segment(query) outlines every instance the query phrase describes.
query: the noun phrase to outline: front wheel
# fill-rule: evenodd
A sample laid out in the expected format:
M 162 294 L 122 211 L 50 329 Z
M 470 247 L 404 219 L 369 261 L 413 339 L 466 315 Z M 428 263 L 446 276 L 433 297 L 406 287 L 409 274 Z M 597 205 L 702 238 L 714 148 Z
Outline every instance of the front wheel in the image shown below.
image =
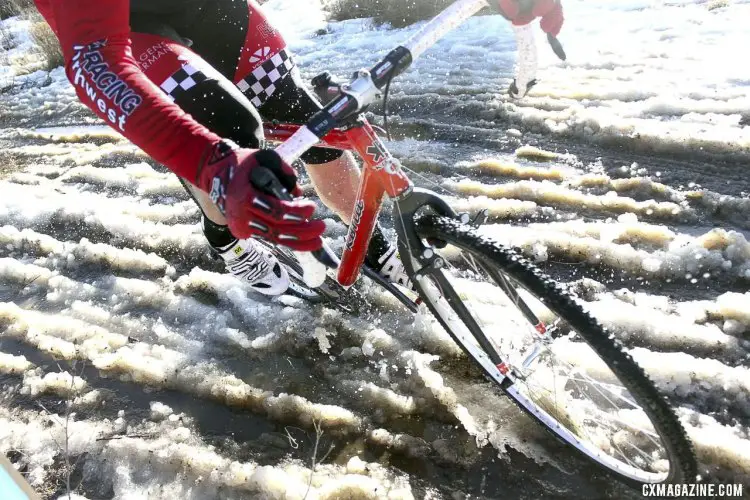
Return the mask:
M 416 232 L 422 242 L 443 242 L 449 244 L 440 250 L 431 247 L 410 262 L 415 283 L 423 300 L 441 324 L 466 353 L 522 409 L 560 439 L 589 459 L 633 486 L 649 483 L 682 483 L 696 481 L 696 463 L 692 447 L 673 410 L 645 373 L 612 335 L 574 299 L 517 253 L 453 219 L 426 214 L 415 223 Z

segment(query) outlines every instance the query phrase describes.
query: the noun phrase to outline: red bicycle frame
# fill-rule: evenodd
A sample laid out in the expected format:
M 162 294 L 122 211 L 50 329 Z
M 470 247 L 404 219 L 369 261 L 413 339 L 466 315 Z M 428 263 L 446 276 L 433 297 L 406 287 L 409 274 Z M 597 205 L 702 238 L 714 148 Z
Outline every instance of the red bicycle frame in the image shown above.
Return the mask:
M 357 152 L 364 163 L 363 173 L 338 271 L 338 282 L 344 286 L 350 286 L 355 282 L 361 269 L 382 203 L 384 195 L 403 200 L 412 191 L 413 185 L 402 170 L 399 162 L 393 157 L 379 138 L 374 129 L 362 116 L 362 111 L 379 97 L 379 89 L 388 87 L 391 80 L 409 67 L 411 63 L 446 34 L 487 5 L 487 0 L 457 0 L 411 37 L 405 44 L 394 49 L 369 71 L 359 70 L 350 83 L 335 88 L 335 96 L 323 109 L 312 116 L 306 125 L 272 124 L 264 125 L 266 137 L 282 143 L 275 149 L 283 159 L 290 163 L 301 156 L 309 148 L 322 145 Z M 355 116 L 359 117 L 353 127 L 343 130 L 335 128 L 337 124 L 348 123 Z
M 326 147 L 357 152 L 364 164 L 361 180 L 338 272 L 337 281 L 344 286 L 350 286 L 357 280 L 385 195 L 395 198 L 409 192 L 414 185 L 401 169 L 400 163 L 390 153 L 377 135 L 373 127 L 366 119 L 362 118 L 351 128 L 345 130 L 335 129 L 325 136 L 317 147 Z M 300 129 L 301 125 L 264 123 L 265 139 L 276 142 L 283 142 Z

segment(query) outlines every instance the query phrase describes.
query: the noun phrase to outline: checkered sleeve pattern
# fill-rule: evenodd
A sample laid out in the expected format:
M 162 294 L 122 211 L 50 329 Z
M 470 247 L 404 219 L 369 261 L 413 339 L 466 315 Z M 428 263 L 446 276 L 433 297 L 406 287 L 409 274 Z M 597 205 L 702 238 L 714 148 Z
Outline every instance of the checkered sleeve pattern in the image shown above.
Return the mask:
M 283 49 L 272 56 L 258 67 L 249 75 L 237 83 L 237 87 L 248 97 L 256 108 L 261 106 L 275 92 L 277 83 L 291 72 L 294 66 L 293 60 L 290 54 L 284 49 Z
M 160 86 L 170 99 L 174 101 L 185 92 L 199 83 L 207 80 L 207 76 L 202 72 L 198 70 L 189 64 L 186 64 L 164 81 Z

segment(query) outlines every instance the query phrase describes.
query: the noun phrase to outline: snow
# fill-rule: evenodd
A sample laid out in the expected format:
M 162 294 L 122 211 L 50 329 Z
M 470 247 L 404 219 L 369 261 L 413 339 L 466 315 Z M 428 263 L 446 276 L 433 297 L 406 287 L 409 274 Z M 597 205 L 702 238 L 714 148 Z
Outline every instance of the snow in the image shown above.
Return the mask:
M 30 29 L 34 21 L 15 16 L 0 22 L 0 71 L 0 90 L 4 90 L 13 85 L 39 84 L 47 79 L 47 72 L 37 69 L 41 66 L 42 58 L 37 52 L 35 44 L 30 34 Z
M 37 396 L 40 394 L 55 394 L 64 398 L 69 398 L 79 394 L 87 388 L 87 382 L 80 377 L 66 372 L 56 372 L 48 373 L 43 376 L 35 376 L 27 372 L 24 377 L 24 386 L 21 392 L 33 396 Z
M 615 269 L 620 269 L 645 278 L 655 278 L 664 277 L 681 281 L 697 282 L 710 279 L 714 275 L 726 272 L 736 276 L 742 283 L 750 279 L 750 263 L 745 256 L 750 249 L 747 238 L 741 232 L 716 229 L 696 237 L 683 234 L 670 237 L 669 230 L 662 226 L 654 227 L 648 224 L 611 223 L 572 221 L 573 222 L 543 224 L 544 232 L 540 235 L 541 224 L 531 224 L 525 227 L 507 227 L 503 225 L 488 225 L 481 228 L 483 233 L 502 243 L 519 248 L 529 256 L 551 255 L 594 264 L 604 264 Z M 650 250 L 636 247 L 648 245 L 656 249 Z
M 32 368 L 34 366 L 23 356 L 16 356 L 4 353 L 0 353 L 0 373 L 7 374 L 22 374 Z
M 73 457 L 85 451 L 100 455 L 103 461 L 90 471 L 97 475 L 105 488 L 108 484 L 114 489 L 115 497 L 151 496 L 158 493 L 166 498 L 203 498 L 216 495 L 218 491 L 229 488 L 261 495 L 266 498 L 304 498 L 309 482 L 312 498 L 336 498 L 335 492 L 393 490 L 387 498 L 413 498 L 407 481 L 375 464 L 367 464 L 365 474 L 351 474 L 343 467 L 327 465 L 317 467 L 314 472 L 294 462 L 283 463 L 280 467 L 262 466 L 253 462 L 233 461 L 222 457 L 200 443 L 193 430 L 182 422 L 169 421 L 144 423 L 133 430 L 150 438 L 126 437 L 121 439 L 101 440 L 96 438 L 112 435 L 113 423 L 96 424 L 87 420 L 71 420 L 69 434 L 78 438 L 69 440 L 69 452 Z M 61 439 L 63 430 L 59 425 L 45 430 L 49 417 L 37 412 L 25 412 L 16 415 L 12 420 L 7 413 L 0 414 L 0 436 L 8 438 L 0 441 L 0 448 L 4 451 L 12 448 L 26 450 L 25 459 L 30 468 L 29 478 L 32 486 L 41 486 L 39 477 L 43 477 L 42 467 L 51 463 L 52 455 L 44 451 L 53 449 L 55 439 Z M 140 464 L 150 463 L 147 476 L 133 475 L 132 471 Z M 33 435 L 15 433 L 21 429 L 33 430 Z M 174 440 L 176 434 L 182 438 Z
M 697 149 L 726 152 L 746 151 L 750 145 L 750 126 L 738 126 L 749 105 L 750 76 L 745 66 L 732 60 L 737 48 L 746 45 L 746 28 L 742 20 L 750 14 L 750 4 L 742 0 L 724 8 L 710 10 L 700 1 L 661 3 L 608 2 L 596 4 L 583 0 L 572 0 L 565 3 L 566 23 L 560 36 L 569 57 L 565 63 L 558 60 L 539 35 L 541 81 L 524 100 L 516 102 L 503 97 L 512 73 L 514 43 L 509 25 L 497 15 L 474 18 L 433 47 L 408 73 L 400 77 L 393 87 L 406 98 L 433 92 L 443 106 L 455 104 L 454 97 L 468 91 L 484 104 L 482 118 L 490 121 L 505 115 L 526 127 L 569 136 L 626 143 L 650 150 L 682 152 Z M 326 68 L 347 76 L 353 61 L 338 52 L 340 46 L 364 54 L 363 60 L 354 63 L 368 66 L 405 39 L 417 28 L 371 32 L 366 21 L 349 21 L 346 29 L 331 29 L 331 34 L 317 37 L 314 43 L 292 37 L 290 44 L 310 73 Z M 283 11 L 293 19 L 307 15 L 309 11 Z
M 471 466 L 519 473 L 509 447 L 541 465 L 543 482 L 571 497 L 568 463 L 569 456 L 541 428 L 469 369 L 465 354 L 423 307 L 412 317 L 392 297 L 365 283 L 360 290 L 373 308 L 355 316 L 292 298 L 265 299 L 250 292 L 212 260 L 197 222 L 199 212 L 174 176 L 159 168 L 117 134 L 85 115 L 62 71 L 34 72 L 21 64 L 30 48 L 26 21 L 13 19 L 1 22 L 18 40 L 0 69 L 0 88 L 11 79 L 24 84 L 24 91 L 0 92 L 0 146 L 20 164 L 0 178 L 0 452 L 23 450 L 21 461 L 34 488 L 49 484 L 65 433 L 58 419 L 33 403 L 49 400 L 71 401 L 70 456 L 86 453 L 85 470 L 102 491 L 80 491 L 80 498 L 211 498 L 444 498 L 467 487 L 461 483 L 436 484 L 429 471 L 448 465 L 463 475 Z M 511 101 L 505 94 L 515 57 L 510 28 L 497 16 L 476 17 L 432 49 L 393 85 L 392 100 L 399 125 L 432 131 L 448 128 L 455 139 L 428 141 L 419 132 L 389 143 L 418 179 L 436 182 L 454 208 L 474 214 L 486 208 L 491 221 L 479 231 L 519 250 L 578 290 L 588 308 L 626 347 L 675 406 L 698 455 L 701 473 L 712 479 L 749 484 L 750 340 L 750 203 L 744 166 L 736 173 L 727 159 L 750 152 L 750 126 L 739 124 L 749 108 L 750 72 L 734 59 L 745 44 L 748 0 L 709 10 L 705 2 L 591 2 L 568 0 L 562 39 L 570 58 L 563 64 L 541 43 L 540 82 L 525 100 Z M 319 1 L 271 0 L 264 6 L 288 39 L 307 78 L 324 68 L 344 77 L 359 66 L 368 67 L 417 28 L 392 30 L 362 19 L 329 24 Z M 502 343 L 512 321 L 509 301 L 460 281 L 457 290 L 493 328 L 492 341 Z M 468 494 L 541 497 L 550 490 L 518 491 L 504 476 L 492 473 L 495 490 Z M 315 426 L 339 446 L 328 459 L 311 466 Z M 239 433 L 266 426 L 282 451 L 269 452 Z M 559 352 L 593 370 L 595 362 L 564 341 Z M 627 149 L 675 155 L 628 158 Z M 343 227 L 332 223 L 332 245 L 341 247 Z M 676 154 L 708 158 L 697 167 Z M 591 158 L 591 143 L 628 148 L 592 149 L 600 158 Z M 539 479 L 524 469 L 526 488 Z M 598 487 L 584 470 L 579 482 Z M 415 463 L 407 472 L 397 465 L 406 459 Z M 709 189 L 698 184 L 718 179 Z M 17 407 L 14 398 L 33 404 Z

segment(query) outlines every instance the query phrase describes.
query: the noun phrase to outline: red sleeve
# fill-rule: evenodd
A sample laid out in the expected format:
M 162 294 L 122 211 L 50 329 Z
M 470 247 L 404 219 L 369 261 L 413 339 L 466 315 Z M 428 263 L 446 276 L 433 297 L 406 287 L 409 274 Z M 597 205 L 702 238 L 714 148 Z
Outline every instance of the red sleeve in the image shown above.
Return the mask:
M 48 7 L 66 59 L 66 73 L 82 102 L 150 156 L 180 176 L 194 183 L 202 158 L 208 147 L 221 139 L 195 121 L 170 100 L 141 72 L 132 56 L 130 44 L 129 11 L 129 0 L 51 0 Z

